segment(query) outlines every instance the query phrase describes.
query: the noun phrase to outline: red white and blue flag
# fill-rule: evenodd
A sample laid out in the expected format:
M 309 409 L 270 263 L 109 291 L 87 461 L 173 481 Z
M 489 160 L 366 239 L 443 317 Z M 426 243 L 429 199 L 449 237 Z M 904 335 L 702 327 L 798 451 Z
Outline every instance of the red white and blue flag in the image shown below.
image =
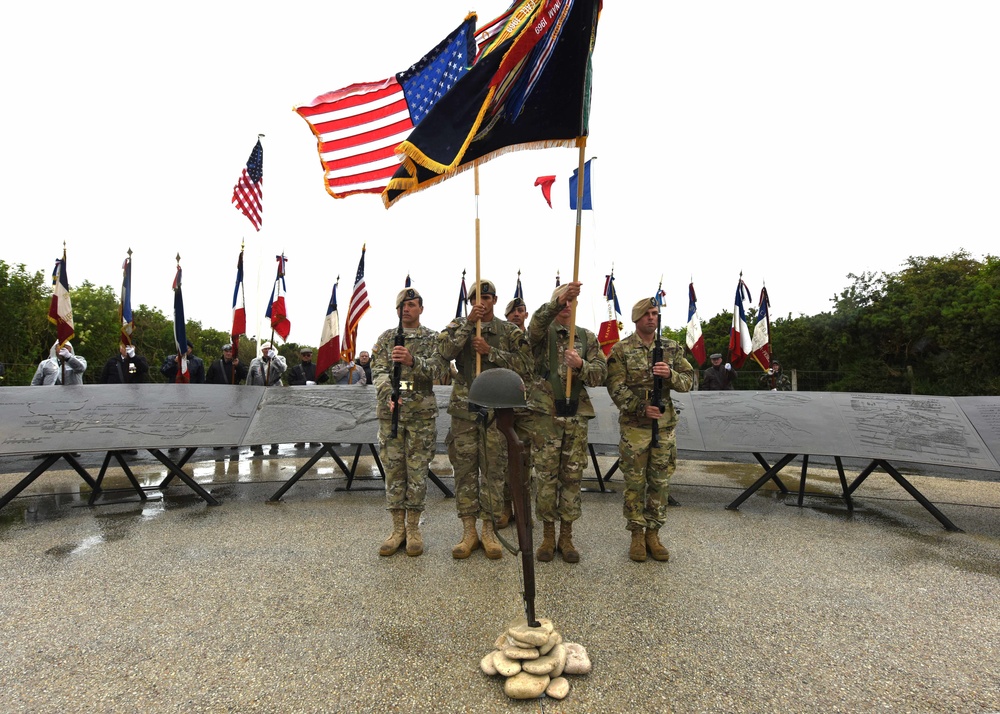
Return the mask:
M 612 348 L 620 339 L 620 330 L 621 326 L 618 317 L 621 313 L 616 290 L 614 286 L 613 270 L 611 275 L 607 275 L 604 290 L 604 295 L 608 303 L 609 319 L 600 324 L 598 334 L 598 340 L 605 357 L 609 355 Z
M 260 140 L 258 140 L 234 188 L 232 202 L 250 221 L 258 232 L 261 228 L 262 222 L 262 200 L 263 152 Z
M 358 327 L 361 318 L 370 307 L 364 274 L 365 270 L 365 258 L 366 246 L 363 245 L 362 252 L 357 271 L 353 290 L 348 308 L 342 350 L 344 360 L 349 362 L 354 360 Z
M 64 253 L 62 258 L 56 260 L 52 277 L 52 295 L 49 308 L 48 317 L 49 321 L 57 327 L 58 348 L 62 348 L 64 344 L 74 337 L 74 324 L 68 283 L 66 263 L 66 250 L 64 246 Z
M 686 327 L 686 345 L 699 366 L 705 362 L 706 358 L 706 351 L 704 337 L 702 331 L 701 322 L 697 312 L 696 301 L 696 296 L 692 281 L 689 285 L 689 302 L 688 321 Z
M 584 168 L 584 175 L 581 210 L 593 210 L 592 188 L 593 183 L 591 166 L 593 159 L 586 161 Z M 574 169 L 573 174 L 569 179 L 569 202 L 571 210 L 576 210 L 578 201 L 579 191 L 578 169 Z
M 285 283 L 285 266 L 287 259 L 283 254 L 275 257 L 278 264 L 276 278 L 265 314 L 270 320 L 271 328 L 286 342 L 290 331 L 290 322 L 287 318 L 285 299 L 286 288 Z
M 741 272 L 735 295 L 733 318 L 731 326 L 729 346 L 729 360 L 734 368 L 740 368 L 752 352 L 752 341 L 747 321 L 745 303 L 752 300 L 751 293 L 742 278 Z
M 133 315 L 131 305 L 131 271 L 132 267 L 131 254 L 131 250 L 128 250 L 128 256 L 123 264 L 123 279 L 120 304 L 119 315 L 121 323 L 120 332 L 120 340 L 123 345 L 127 346 L 131 345 L 131 337 L 134 328 Z
M 423 119 L 440 98 L 445 95 L 472 64 L 475 53 L 474 32 L 477 17 L 473 12 L 449 35 L 407 70 L 381 81 L 355 84 L 317 97 L 308 104 L 297 107 L 295 111 L 307 121 L 316 138 L 327 192 L 336 199 L 359 193 L 381 193 L 399 166 L 400 159 L 395 153 L 396 148 Z
M 754 359 L 766 370 L 770 368 L 771 362 L 771 347 L 769 334 L 770 330 L 769 311 L 769 297 L 765 287 L 763 287 L 760 296 L 758 312 L 754 328 L 751 351 Z
M 337 289 L 340 277 L 334 284 L 323 325 L 316 363 L 316 374 L 321 375 L 329 368 L 339 362 L 341 356 L 340 351 L 340 334 L 339 317 L 337 303 Z
M 173 320 L 175 348 L 177 352 L 178 368 L 175 379 L 175 383 L 190 383 L 190 375 L 186 356 L 187 350 L 186 325 L 182 293 L 182 270 L 178 262 L 176 274 L 172 286 L 174 294 L 174 307 Z
M 232 326 L 231 331 L 232 353 L 234 357 L 238 358 L 239 338 L 246 333 L 246 317 L 244 283 L 244 252 L 242 248 L 238 258 L 237 273 L 232 302 Z

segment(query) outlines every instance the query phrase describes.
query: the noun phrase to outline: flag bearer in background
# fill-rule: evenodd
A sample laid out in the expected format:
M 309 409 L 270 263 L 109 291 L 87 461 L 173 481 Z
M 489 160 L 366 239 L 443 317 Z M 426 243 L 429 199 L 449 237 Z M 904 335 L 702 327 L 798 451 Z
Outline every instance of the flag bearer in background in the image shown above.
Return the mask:
M 665 520 L 670 479 L 676 468 L 675 427 L 678 420 L 668 391 L 688 392 L 694 382 L 694 369 L 683 356 L 683 347 L 672 339 L 660 338 L 658 345 L 659 307 L 655 298 L 644 298 L 634 305 L 631 314 L 636 332 L 614 345 L 608 358 L 607 388 L 619 410 L 620 438 L 619 450 L 620 464 L 625 483 L 623 512 L 631 535 L 629 558 L 637 562 L 645 561 L 648 553 L 656 560 L 667 561 L 670 553 L 660 542 L 658 534 Z M 654 375 L 664 381 L 659 407 L 653 404 Z M 658 445 L 654 447 L 652 426 L 655 419 L 658 426 Z M 662 349 L 662 361 L 653 362 L 654 352 L 658 347 Z
M 597 337 L 593 332 L 576 325 L 572 345 L 570 339 L 572 304 L 580 293 L 581 283 L 574 280 L 554 290 L 550 301 L 537 308 L 528 328 L 528 339 L 534 362 L 534 374 L 529 390 L 530 415 L 518 424 L 520 438 L 529 446 L 535 474 L 536 516 L 543 523 L 543 540 L 536 553 L 537 561 L 550 562 L 557 548 L 565 562 L 578 563 L 581 556 L 572 541 L 573 522 L 581 517 L 581 479 L 587 460 L 588 421 L 596 415 L 584 386 L 602 386 L 607 376 L 607 363 Z M 555 527 L 558 520 L 560 524 L 559 538 L 556 544 Z M 566 397 L 567 376 L 570 383 L 570 398 Z
M 100 377 L 100 384 L 135 384 L 147 382 L 148 368 L 147 360 L 136 352 L 134 345 L 130 344 L 119 343 L 119 354 L 111 357 L 105 364 Z
M 404 542 L 407 556 L 420 556 L 423 551 L 423 540 L 418 526 L 426 501 L 426 476 L 435 451 L 438 409 L 432 385 L 446 373 L 448 366 L 437 350 L 438 333 L 420 324 L 420 317 L 424 309 L 422 298 L 417 290 L 408 286 L 396 296 L 396 308 L 400 321 L 398 326 L 387 330 L 380 335 L 372 351 L 371 366 L 374 386 L 377 391 L 377 416 L 379 420 L 379 451 L 385 470 L 386 503 L 394 528 L 378 550 L 381 556 L 392 556 Z
M 83 385 L 83 375 L 87 367 L 87 362 L 84 357 L 76 355 L 72 344 L 67 341 L 62 344 L 57 340 L 50 349 L 49 358 L 44 360 L 39 364 L 31 382 L 31 386 L 70 385 Z
M 474 304 L 466 318 L 459 317 L 452 321 L 438 337 L 438 350 L 445 362 L 455 360 L 456 369 L 448 411 L 452 419 L 447 441 L 449 457 L 455 472 L 456 507 L 463 526 L 462 540 L 451 550 L 454 558 L 465 559 L 482 543 L 487 558 L 496 559 L 502 557 L 502 548 L 495 534 L 495 523 L 502 518 L 503 490 L 507 467 L 506 441 L 499 431 L 491 412 L 471 407 L 468 400 L 469 387 L 476 375 L 478 353 L 481 370 L 500 367 L 512 369 L 528 383 L 531 369 L 530 351 L 524 334 L 515 324 L 495 318 L 496 289 L 492 281 L 482 280 L 469 291 L 469 302 Z M 476 518 L 482 519 L 482 542 L 476 530 Z M 477 322 L 481 323 L 481 336 L 477 336 Z
M 261 356 L 253 359 L 250 364 L 246 382 L 247 386 L 261 386 L 270 387 L 281 384 L 281 378 L 286 370 L 287 364 L 285 357 L 281 356 L 273 346 L 271 342 L 264 342 L 261 346 Z M 262 445 L 255 445 L 250 449 L 254 455 L 259 456 L 263 454 Z M 274 443 L 270 447 L 270 454 L 278 454 L 278 444 Z

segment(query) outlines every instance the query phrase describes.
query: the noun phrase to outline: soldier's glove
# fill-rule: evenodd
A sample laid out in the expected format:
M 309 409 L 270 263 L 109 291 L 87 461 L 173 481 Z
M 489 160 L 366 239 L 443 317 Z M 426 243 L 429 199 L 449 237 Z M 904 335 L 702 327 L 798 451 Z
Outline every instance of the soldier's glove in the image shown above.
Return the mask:
M 731 371 L 731 365 L 730 363 L 726 363 L 725 366 L 725 370 L 730 371 Z
M 127 356 L 131 357 L 135 357 L 136 352 L 134 346 L 130 345 L 126 347 L 126 352 Z

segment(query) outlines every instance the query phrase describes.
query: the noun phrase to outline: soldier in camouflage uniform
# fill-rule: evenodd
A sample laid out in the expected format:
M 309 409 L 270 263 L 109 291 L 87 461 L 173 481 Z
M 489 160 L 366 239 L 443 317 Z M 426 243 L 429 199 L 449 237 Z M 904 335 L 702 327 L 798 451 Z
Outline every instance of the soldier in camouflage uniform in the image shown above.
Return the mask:
M 572 541 L 573 522 L 581 517 L 581 479 L 587 460 L 588 420 L 596 415 L 585 386 L 596 387 L 604 384 L 607 373 L 607 363 L 596 334 L 576 325 L 572 347 L 570 341 L 572 304 L 580 292 L 581 283 L 573 281 L 555 289 L 550 301 L 536 310 L 528 328 L 528 339 L 534 362 L 534 374 L 529 390 L 530 415 L 518 424 L 519 436 L 529 447 L 535 472 L 536 516 L 543 523 L 543 540 L 536 553 L 537 560 L 547 562 L 553 559 L 555 550 L 561 552 L 564 562 L 579 563 L 580 555 Z M 569 401 L 566 396 L 567 374 L 571 375 Z M 558 544 L 555 535 L 555 521 L 560 521 Z
M 771 366 L 759 379 L 759 385 L 760 389 L 772 391 L 791 391 L 792 387 L 790 380 L 783 372 L 779 360 L 772 358 L 770 361 Z
M 525 323 L 528 313 L 523 299 L 516 297 L 507 304 L 505 311 L 505 320 L 518 326 L 522 331 L 526 331 Z M 513 507 L 509 482 L 505 480 L 504 485 L 503 497 L 504 501 L 503 512 L 496 525 L 500 528 L 506 527 L 513 518 Z M 531 476 L 530 453 L 526 447 L 524 456 L 527 460 L 523 476 L 525 489 L 531 494 Z M 514 409 L 514 415 L 515 431 L 517 426 L 526 416 L 530 415 L 530 410 L 525 407 Z
M 424 309 L 422 297 L 414 288 L 407 288 L 398 294 L 396 302 L 404 339 L 404 345 L 395 345 L 398 328 L 388 329 L 380 335 L 372 352 L 371 368 L 377 395 L 380 455 L 386 472 L 386 502 L 393 521 L 393 531 L 380 547 L 379 555 L 392 556 L 405 541 L 407 555 L 418 556 L 423 552 L 423 542 L 419 527 L 420 516 L 425 506 L 427 472 L 435 451 L 436 441 L 436 423 L 438 410 L 432 386 L 447 370 L 447 363 L 439 356 L 437 348 L 437 332 L 420 325 L 420 317 Z M 397 406 L 392 402 L 394 367 L 401 364 L 399 387 L 399 410 L 396 438 L 391 437 L 393 411 Z
M 621 434 L 619 449 L 620 465 L 625 482 L 623 513 L 632 534 L 629 556 L 634 562 L 646 561 L 647 552 L 656 560 L 668 561 L 669 553 L 659 540 L 658 532 L 665 520 L 670 479 L 676 467 L 675 425 L 677 421 L 669 391 L 688 392 L 693 384 L 694 370 L 683 356 L 683 348 L 674 340 L 662 339 L 663 361 L 652 364 L 659 310 L 655 298 L 644 298 L 633 307 L 631 316 L 636 328 L 633 334 L 615 344 L 609 356 L 607 384 L 610 395 L 620 411 L 619 421 Z M 650 405 L 654 374 L 664 380 L 663 411 Z M 658 424 L 659 447 L 651 448 L 651 428 L 654 418 Z
M 513 370 L 526 380 L 530 370 L 530 353 L 524 334 L 516 325 L 495 318 L 496 289 L 492 282 L 483 280 L 469 292 L 469 302 L 479 298 L 466 318 L 455 318 L 438 337 L 438 352 L 445 361 L 455 360 L 456 372 L 453 378 L 451 399 L 448 411 L 452 419 L 447 441 L 449 457 L 455 473 L 456 507 L 463 524 L 463 536 L 452 552 L 454 558 L 467 558 L 481 543 L 476 528 L 476 518 L 482 519 L 482 544 L 488 558 L 497 559 L 503 555 L 493 524 L 502 517 L 503 499 L 503 484 L 506 480 L 507 462 L 506 441 L 499 431 L 491 410 L 486 413 L 485 423 L 479 411 L 469 411 L 468 390 L 476 374 L 476 355 L 480 354 L 482 370 L 501 367 Z M 481 323 L 481 336 L 476 337 L 477 321 Z

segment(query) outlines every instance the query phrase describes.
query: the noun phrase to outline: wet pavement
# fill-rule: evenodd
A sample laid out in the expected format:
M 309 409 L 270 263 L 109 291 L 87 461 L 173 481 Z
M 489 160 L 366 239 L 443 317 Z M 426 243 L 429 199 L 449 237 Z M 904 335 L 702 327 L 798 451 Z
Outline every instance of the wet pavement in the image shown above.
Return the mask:
M 877 471 L 857 490 L 853 514 L 838 497 L 837 472 L 811 465 L 804 507 L 797 507 L 798 461 L 781 472 L 792 493 L 783 497 L 769 483 L 734 512 L 724 508 L 762 473 L 756 464 L 684 459 L 679 464 L 671 494 L 679 501 L 662 531 L 671 562 L 629 562 L 619 473 L 606 494 L 588 490 L 574 536 L 582 561 L 537 564 L 537 610 L 569 639 L 586 645 L 594 666 L 589 676 L 572 678 L 568 699 L 515 702 L 503 695 L 500 682 L 479 672 L 479 662 L 508 622 L 523 613 L 517 557 L 488 561 L 480 550 L 463 562 L 449 555 L 461 532 L 453 501 L 429 482 L 422 557 L 376 555 L 390 526 L 372 458 L 362 456 L 351 492 L 333 459 L 324 458 L 276 504 L 267 501 L 309 456 L 285 444 L 279 456 L 249 459 L 248 454 L 199 450 L 187 468 L 222 504 L 210 507 L 179 480 L 140 503 L 132 491 L 106 495 L 127 502 L 88 508 L 89 487 L 61 463 L 0 511 L 0 556 L 3 560 L 0 690 L 5 712 L 651 712 L 1000 712 L 1000 482 L 977 475 L 903 474 L 965 532 L 948 532 L 887 475 Z M 0 489 L 6 493 L 32 467 L 31 460 L 0 460 Z M 134 469 L 141 485 L 153 487 L 167 475 L 164 467 L 140 454 Z M 129 487 L 119 469 L 110 470 L 104 487 Z M 439 456 L 433 468 L 453 488 L 448 462 Z M 95 476 L 102 458 L 84 453 L 81 460 Z

